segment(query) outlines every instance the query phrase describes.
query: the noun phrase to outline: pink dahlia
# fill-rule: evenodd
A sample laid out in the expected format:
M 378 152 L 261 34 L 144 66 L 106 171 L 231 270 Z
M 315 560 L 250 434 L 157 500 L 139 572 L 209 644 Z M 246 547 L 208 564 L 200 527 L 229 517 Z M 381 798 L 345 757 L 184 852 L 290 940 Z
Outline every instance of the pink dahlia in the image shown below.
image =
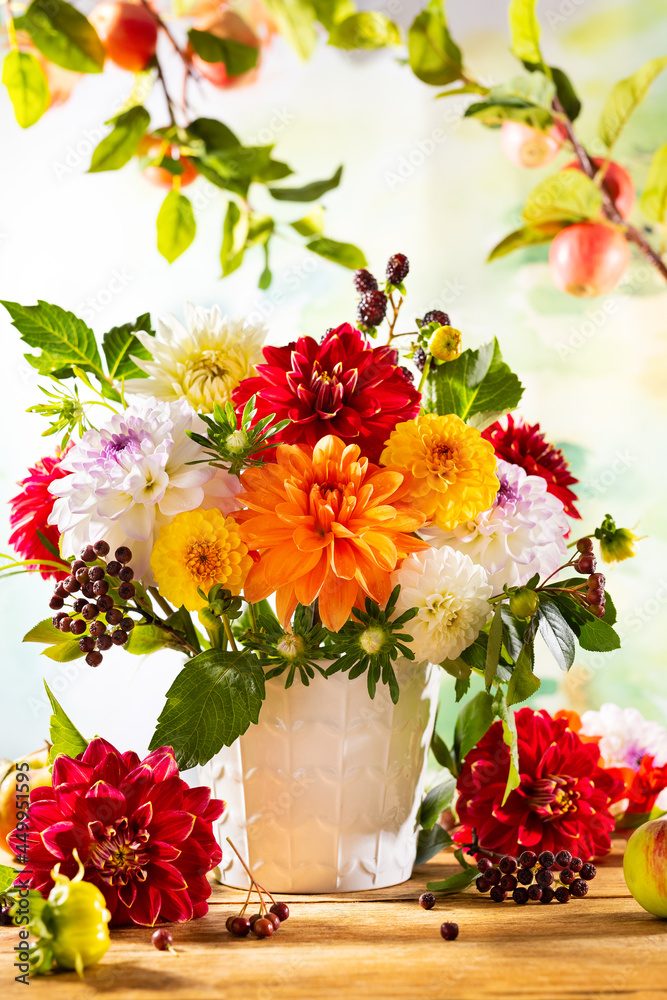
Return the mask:
M 561 500 L 567 514 L 571 517 L 581 519 L 575 505 L 578 499 L 576 495 L 569 487 L 579 482 L 571 475 L 568 464 L 561 451 L 549 443 L 540 429 L 539 423 L 533 425 L 526 423 L 521 417 L 516 423 L 510 413 L 505 426 L 498 420 L 483 431 L 483 435 L 493 446 L 497 456 L 505 461 L 522 467 L 528 475 L 539 476 L 547 482 L 547 491 Z
M 277 436 L 282 443 L 316 445 L 325 435 L 335 435 L 346 443 L 357 444 L 365 456 L 377 464 L 384 444 L 397 423 L 416 417 L 421 397 L 412 383 L 411 376 L 398 366 L 398 352 L 387 346 L 370 347 L 361 333 L 348 323 L 327 332 L 321 344 L 311 337 L 305 336 L 285 347 L 264 346 L 263 353 L 266 363 L 257 365 L 258 376 L 244 380 L 232 394 L 239 414 L 250 397 L 257 395 L 257 419 L 274 414 L 277 420 L 290 419 L 290 424 Z
M 35 563 L 34 567 L 44 579 L 52 578 L 62 581 L 68 574 L 67 570 L 60 571 L 40 560 L 53 562 L 55 557 L 40 538 L 38 532 L 58 551 L 60 533 L 57 526 L 47 523 L 56 499 L 49 491 L 50 484 L 70 474 L 60 466 L 66 452 L 58 452 L 57 456 L 48 456 L 39 460 L 29 470 L 29 475 L 18 483 L 22 491 L 9 501 L 11 508 L 10 522 L 14 530 L 9 539 L 10 544 L 21 558 Z
M 526 706 L 516 713 L 520 784 L 503 802 L 510 764 L 510 752 L 504 740 L 502 722 L 496 721 L 466 758 L 457 785 L 459 796 L 456 807 L 463 827 L 456 835 L 457 842 L 470 843 L 474 828 L 481 849 L 500 854 L 516 855 L 527 849 L 537 852 L 567 850 L 587 860 L 610 851 L 610 837 L 615 821 L 609 810 L 610 805 L 624 795 L 624 783 L 599 766 L 600 754 L 597 743 L 585 743 L 570 729 L 566 718 L 553 719 L 545 710 L 536 712 Z
M 211 889 L 206 876 L 221 860 L 222 852 L 212 833 L 212 823 L 223 813 L 224 802 L 211 798 L 207 787 L 191 788 L 181 779 L 172 749 L 165 746 L 148 755 L 142 762 L 134 751 L 122 753 L 102 738 L 95 738 L 76 760 L 60 754 L 53 763 L 53 787 L 37 787 L 31 791 L 26 834 L 16 829 L 7 840 L 17 856 L 24 856 L 27 847 L 27 868 L 31 873 L 29 885 L 46 896 L 54 884 L 50 871 L 59 863 L 61 873 L 73 878 L 79 868 L 72 851 L 76 848 L 85 870 L 84 878 L 102 890 L 113 925 L 134 924 L 153 926 L 158 921 L 182 922 L 206 914 Z

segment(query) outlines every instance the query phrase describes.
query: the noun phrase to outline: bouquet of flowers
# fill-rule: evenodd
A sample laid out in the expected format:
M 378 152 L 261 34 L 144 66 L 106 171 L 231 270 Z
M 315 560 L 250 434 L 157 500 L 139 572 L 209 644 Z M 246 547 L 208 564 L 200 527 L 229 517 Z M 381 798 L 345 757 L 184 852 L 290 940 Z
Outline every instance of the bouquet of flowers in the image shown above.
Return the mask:
M 340 671 L 366 676 L 370 696 L 386 684 L 395 703 L 401 696 L 394 665 L 398 658 L 435 663 L 456 678 L 456 699 L 464 699 L 474 673 L 484 678 L 484 689 L 464 705 L 452 748 L 435 738 L 435 757 L 456 776 L 475 769 L 472 750 L 486 732 L 507 754 L 499 798 L 521 793 L 522 714 L 512 710 L 540 689 L 533 650 L 539 634 L 563 671 L 571 668 L 577 647 L 604 652 L 618 647 L 614 606 L 596 566 L 595 539 L 607 561 L 633 555 L 634 533 L 617 527 L 610 516 L 592 531 L 577 530 L 576 479 L 539 427 L 513 415 L 524 389 L 503 358 L 497 341 L 462 350 L 462 334 L 436 309 L 399 330 L 409 261 L 400 253 L 389 259 L 383 284 L 365 269 L 355 272 L 359 320 L 279 347 L 264 345 L 264 328 L 224 318 L 219 310 L 186 306 L 185 326 L 173 317 L 159 319 L 154 333 L 147 315 L 96 338 L 85 322 L 56 305 L 3 303 L 24 341 L 39 352 L 25 355 L 43 379 L 44 401 L 30 409 L 51 420 L 45 433 L 60 436 L 57 453 L 34 463 L 12 503 L 12 543 L 19 557 L 5 559 L 5 572 L 36 571 L 55 582 L 48 615 L 25 636 L 56 662 L 82 657 L 94 669 L 114 645 L 138 655 L 169 647 L 185 656 L 187 662 L 169 690 L 150 745 L 154 778 L 207 762 L 257 722 L 269 678 L 283 677 L 286 687 Z M 54 711 L 71 742 L 53 748 L 91 762 L 74 778 L 62 764 L 63 780 L 86 782 L 119 753 L 107 744 L 86 744 L 53 698 Z M 143 921 L 155 921 L 156 898 L 145 894 L 135 904 Z M 219 815 L 222 807 L 197 799 L 204 822 Z M 55 811 L 45 802 L 35 823 L 56 823 Z M 206 843 L 203 871 L 218 862 L 208 833 Z M 126 756 L 113 769 L 132 774 L 139 762 Z M 476 818 L 476 835 L 482 845 L 489 831 Z M 431 846 L 437 850 L 447 836 L 440 826 Z

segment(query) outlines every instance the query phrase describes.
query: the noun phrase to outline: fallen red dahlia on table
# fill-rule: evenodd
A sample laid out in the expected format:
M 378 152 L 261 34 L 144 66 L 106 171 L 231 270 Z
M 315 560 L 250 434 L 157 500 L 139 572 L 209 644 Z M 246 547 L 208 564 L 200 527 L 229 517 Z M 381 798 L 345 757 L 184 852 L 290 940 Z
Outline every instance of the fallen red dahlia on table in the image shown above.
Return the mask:
M 191 788 L 180 777 L 172 749 L 167 747 L 157 749 L 142 761 L 134 751 L 122 753 L 102 738 L 94 738 L 77 759 L 59 753 L 53 765 L 53 787 L 37 787 L 31 791 L 27 835 L 17 830 L 9 836 L 10 847 L 20 857 L 24 857 L 27 845 L 27 869 L 32 872 L 29 886 L 46 896 L 54 885 L 52 870 L 59 864 L 61 876 L 75 877 L 79 865 L 73 853 L 76 848 L 84 868 L 84 880 L 94 883 L 102 892 L 111 915 L 111 925 L 135 924 L 152 926 L 159 921 L 181 922 L 206 915 L 211 888 L 206 876 L 221 860 L 222 852 L 212 833 L 212 822 L 221 816 L 225 803 L 211 798 L 209 788 Z
M 615 822 L 609 807 L 624 794 L 624 783 L 599 766 L 599 749 L 596 743 L 585 743 L 569 729 L 566 719 L 554 719 L 544 710 L 537 712 L 527 707 L 516 713 L 520 783 L 503 802 L 510 769 L 510 751 L 504 740 L 502 722 L 496 721 L 466 758 L 457 785 L 458 794 L 457 811 L 463 827 L 454 838 L 461 844 L 470 844 L 475 833 L 480 852 L 514 856 L 529 848 L 533 852 L 566 850 L 586 860 L 607 853 L 611 846 L 610 836 Z

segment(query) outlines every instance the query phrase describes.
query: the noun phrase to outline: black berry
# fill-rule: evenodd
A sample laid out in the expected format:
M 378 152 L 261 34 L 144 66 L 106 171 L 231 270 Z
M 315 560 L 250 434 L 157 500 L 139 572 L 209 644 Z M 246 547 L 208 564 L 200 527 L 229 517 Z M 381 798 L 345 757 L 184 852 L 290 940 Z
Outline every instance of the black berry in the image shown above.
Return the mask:
M 73 603 L 73 608 L 76 613 L 79 614 L 83 611 L 83 608 L 89 603 L 83 598 L 77 598 Z
M 409 262 L 407 256 L 401 253 L 397 253 L 390 257 L 387 264 L 386 273 L 387 281 L 394 285 L 401 284 L 409 272 Z
M 575 879 L 569 887 L 569 890 L 574 897 L 583 898 L 588 892 L 588 883 L 581 878 Z
M 560 873 L 559 879 L 562 884 L 567 886 L 571 884 L 575 879 L 575 873 L 569 868 L 564 868 Z
M 77 579 L 73 576 L 69 576 L 64 580 L 62 585 L 67 592 L 71 594 L 78 592 L 81 588 L 81 586 Z
M 118 645 L 124 645 L 128 640 L 128 635 L 124 630 L 118 629 L 113 632 L 111 637 L 113 644 Z
M 117 577 L 122 567 L 121 563 L 117 561 L 113 560 L 107 564 L 107 574 L 113 577 Z
M 575 857 L 571 859 L 569 866 L 573 872 L 577 873 L 581 871 L 584 863 L 581 858 Z
M 60 582 L 56 587 L 54 593 L 58 596 L 65 598 L 68 596 L 68 592 Z
M 95 639 L 89 635 L 84 635 L 79 641 L 79 647 L 82 651 L 87 653 L 92 652 L 95 648 Z
M 431 310 L 425 314 L 421 321 L 421 325 L 425 326 L 436 321 L 441 326 L 451 326 L 448 314 L 440 310 Z
M 280 919 L 277 914 L 269 912 L 266 917 L 273 925 L 275 932 L 279 929 L 281 923 Z
M 103 540 L 99 540 L 93 545 L 93 549 L 96 555 L 100 557 L 104 557 L 108 554 L 110 550 L 110 546 L 107 542 Z
M 366 269 L 359 269 L 355 271 L 353 279 L 354 285 L 356 289 L 360 294 L 364 294 L 365 292 L 377 290 L 378 286 L 378 283 L 374 276 Z
M 60 620 L 59 627 L 62 632 L 66 633 L 70 632 L 73 620 L 70 616 L 66 616 Z
M 412 360 L 414 364 L 420 372 L 423 372 L 426 363 L 427 357 L 426 353 L 421 347 L 417 347 L 414 351 Z
M 123 566 L 120 571 L 118 575 L 120 579 L 124 582 L 129 582 L 133 579 L 134 575 L 133 569 L 129 566 Z
M 170 932 L 165 928 L 158 928 L 152 935 L 151 940 L 154 946 L 158 950 L 169 950 L 169 949 L 173 943 L 173 938 Z M 98 545 L 102 543 L 97 543 Z
M 82 594 L 88 599 L 91 600 L 95 597 L 95 593 L 93 588 L 93 584 L 86 582 L 82 585 L 81 590 Z
M 244 916 L 236 916 L 231 922 L 230 927 L 230 931 L 233 936 L 240 937 L 245 937 L 249 935 L 251 928 L 249 919 Z
M 518 866 L 516 859 L 510 856 L 505 856 L 500 859 L 498 866 L 501 871 L 505 874 L 512 874 L 516 871 Z
M 107 595 L 103 595 L 97 599 L 97 603 L 98 609 L 102 612 L 107 613 L 111 611 L 113 607 L 113 600 L 111 596 Z
M 76 571 L 86 567 L 86 563 L 80 559 L 74 561 L 71 566 L 71 575 L 75 575 Z
M 106 633 L 99 637 L 96 642 L 97 649 L 102 652 L 110 649 L 113 643 L 112 637 Z
M 94 596 L 99 597 L 104 596 L 108 593 L 109 585 L 106 580 L 99 580 L 92 584 Z
M 75 576 L 79 583 L 83 584 L 89 581 L 89 572 L 88 568 L 84 566 L 83 568 L 76 571 Z
M 457 924 L 453 922 L 445 922 L 441 924 L 440 933 L 444 940 L 455 940 L 458 936 L 459 932 L 459 928 Z
M 596 560 L 594 554 L 586 553 L 581 555 L 577 561 L 573 564 L 575 571 L 584 575 L 588 575 L 594 573 L 596 568 Z
M 106 627 L 103 622 L 98 620 L 91 622 L 89 628 L 89 632 L 91 636 L 97 638 L 106 633 Z
M 121 610 L 116 608 L 111 607 L 106 613 L 106 620 L 109 625 L 115 626 L 119 624 L 123 618 L 123 614 Z
M 587 863 L 582 866 L 580 873 L 580 878 L 588 882 L 592 880 L 596 877 L 597 871 L 596 866 L 591 863 Z
M 123 600 L 128 600 L 132 598 L 135 594 L 135 588 L 132 583 L 128 582 L 129 583 L 121 583 L 118 589 L 119 597 Z
M 490 870 L 493 866 L 492 860 L 487 857 L 481 857 L 477 863 L 477 867 L 480 873 L 484 874 Z
M 557 864 L 563 868 L 569 867 L 572 860 L 572 856 L 570 852 L 566 850 L 564 850 L 557 853 L 556 858 Z
M 129 563 L 132 558 L 132 552 L 129 547 L 125 546 L 121 546 L 115 550 L 115 558 L 119 563 L 124 564 Z
M 550 887 L 543 887 L 540 899 L 540 903 L 547 904 L 551 902 L 555 895 L 554 890 Z
M 489 894 L 491 899 L 495 902 L 502 902 L 506 900 L 507 896 L 507 893 L 500 885 L 492 887 Z
M 542 887 L 549 886 L 554 882 L 554 874 L 548 868 L 539 868 L 535 874 L 535 882 Z
M 527 890 L 528 894 L 530 900 L 535 901 L 540 901 L 542 897 L 543 892 L 543 888 L 536 884 L 530 886 Z
M 101 653 L 96 651 L 92 651 L 87 654 L 86 659 L 87 664 L 92 667 L 96 667 L 100 665 L 103 661 L 103 657 Z
M 63 607 L 64 603 L 63 598 L 60 597 L 54 594 L 50 600 L 49 607 L 53 610 L 57 610 Z
M 63 619 L 67 617 L 67 613 L 62 611 L 54 615 L 52 619 L 52 625 L 56 628 L 60 628 L 60 623 Z
M 80 619 L 77 619 L 72 622 L 71 629 L 71 633 L 75 635 L 79 635 L 83 634 L 86 630 L 86 623 Z
M 125 632 L 129 633 L 135 627 L 135 623 L 133 619 L 129 617 L 124 617 L 120 622 L 121 627 Z M 277 905 L 285 906 L 288 904 L 274 904 Z M 281 918 L 281 920 L 286 918 Z
M 486 872 L 484 876 L 490 885 L 498 885 L 500 882 L 502 877 L 501 873 L 498 868 L 493 867 Z
M 526 886 L 532 884 L 533 880 L 533 871 L 529 868 L 523 868 L 518 871 L 516 878 L 521 885 Z
M 555 855 L 550 851 L 543 851 L 539 856 L 538 860 L 540 865 L 544 868 L 549 869 L 553 867 L 555 863 Z
M 528 890 L 522 886 L 518 886 L 512 893 L 512 897 L 516 903 L 520 905 L 524 905 L 528 903 L 529 899 Z
M 81 560 L 85 563 L 92 563 L 96 561 L 96 555 L 92 546 L 89 545 L 81 551 Z
M 522 867 L 527 869 L 532 868 L 536 865 L 537 861 L 537 856 L 534 852 L 530 851 L 524 851 L 519 858 L 519 863 Z
M 86 604 L 82 611 L 82 615 L 85 620 L 90 621 L 94 619 L 99 615 L 99 611 L 96 605 L 90 604 Z
M 431 892 L 425 892 L 420 895 L 419 899 L 419 903 L 424 909 L 429 910 L 433 908 L 435 904 L 436 900 L 435 895 Z
M 357 317 L 360 323 L 368 327 L 376 327 L 381 324 L 385 317 L 387 309 L 387 298 L 383 292 L 377 290 L 364 293 L 358 305 L 357 312 Z
M 564 886 L 560 886 L 555 890 L 554 895 L 556 900 L 560 903 L 567 903 L 570 901 L 571 895 L 570 891 Z
M 509 874 L 505 874 L 501 879 L 499 885 L 504 891 L 509 892 L 513 891 L 517 886 L 517 879 L 515 875 Z
M 486 893 L 491 887 L 491 883 L 487 881 L 486 877 L 483 875 L 479 875 L 475 881 L 475 885 L 479 892 Z
M 95 583 L 95 582 L 103 580 L 105 575 L 103 567 L 99 566 L 94 566 L 89 569 L 88 573 L 88 577 L 91 582 Z

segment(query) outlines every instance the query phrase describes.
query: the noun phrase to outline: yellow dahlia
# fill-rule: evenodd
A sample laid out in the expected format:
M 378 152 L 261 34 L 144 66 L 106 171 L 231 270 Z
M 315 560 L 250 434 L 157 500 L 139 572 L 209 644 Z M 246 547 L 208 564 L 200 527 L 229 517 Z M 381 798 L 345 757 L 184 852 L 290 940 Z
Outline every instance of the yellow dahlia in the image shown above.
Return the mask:
M 197 412 L 211 413 L 216 402 L 223 405 L 231 399 L 232 393 L 243 380 L 255 374 L 255 364 L 262 360 L 261 349 L 266 333 L 265 327 L 223 317 L 217 305 L 210 310 L 187 303 L 185 309 L 185 327 L 173 316 L 168 315 L 158 319 L 156 336 L 137 331 L 136 337 L 151 356 L 149 360 L 133 356 L 134 363 L 150 377 L 126 380 L 125 391 L 169 401 L 185 398 Z
M 196 591 L 200 587 L 206 594 L 216 582 L 235 595 L 239 595 L 252 562 L 247 547 L 241 539 L 238 524 L 231 518 L 227 518 L 217 509 L 181 512 L 161 530 L 151 556 L 151 566 L 160 594 L 177 607 L 184 605 L 188 611 L 199 610 L 206 603 Z
M 452 530 L 461 523 L 472 520 L 481 512 L 489 508 L 498 489 L 499 482 L 495 474 L 496 462 L 493 446 L 484 440 L 477 429 L 467 425 L 456 415 L 423 414 L 412 420 L 399 423 L 393 431 L 381 456 L 382 465 L 411 471 L 413 479 L 409 500 L 431 520 L 444 530 Z

